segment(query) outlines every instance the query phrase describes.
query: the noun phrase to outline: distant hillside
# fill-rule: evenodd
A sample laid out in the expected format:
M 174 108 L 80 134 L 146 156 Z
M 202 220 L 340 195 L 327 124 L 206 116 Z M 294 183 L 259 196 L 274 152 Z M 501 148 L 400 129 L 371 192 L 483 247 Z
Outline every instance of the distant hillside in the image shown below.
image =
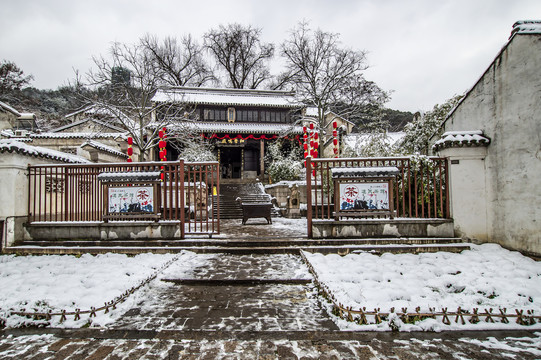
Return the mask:
M 390 109 L 385 109 L 385 114 L 384 112 L 383 121 L 389 122 L 389 132 L 397 132 L 402 131 L 405 125 L 413 120 L 414 114 L 410 112 L 406 112 Z
M 49 129 L 61 124 L 64 116 L 76 109 L 80 108 L 83 104 L 76 96 L 71 88 L 67 87 L 61 87 L 56 90 L 43 90 L 30 87 L 20 90 L 15 90 L 8 93 L 5 93 L 0 96 L 0 101 L 4 101 L 19 111 L 35 113 L 37 118 L 38 126 L 44 129 Z

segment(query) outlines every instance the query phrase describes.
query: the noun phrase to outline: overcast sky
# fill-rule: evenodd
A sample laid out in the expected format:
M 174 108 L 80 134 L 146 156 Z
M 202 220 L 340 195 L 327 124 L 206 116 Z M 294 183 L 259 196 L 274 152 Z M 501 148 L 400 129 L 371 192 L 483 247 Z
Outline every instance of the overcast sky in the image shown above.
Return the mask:
M 514 22 L 520 20 L 541 19 L 541 0 L 301 0 L 242 1 L 238 0 L 194 0 L 190 1 L 168 0 L 93 0 L 87 1 L 65 0 L 0 0 L 0 59 L 14 61 L 25 73 L 34 75 L 33 86 L 42 89 L 55 89 L 74 77 L 73 68 L 85 72 L 92 66 L 91 56 L 106 53 L 113 41 L 132 43 L 146 33 L 178 36 L 189 33 L 198 39 L 211 28 L 224 24 L 236 22 L 262 28 L 263 40 L 278 45 L 288 36 L 289 30 L 302 20 L 308 20 L 312 27 L 341 34 L 341 40 L 344 46 L 367 51 L 370 68 L 365 73 L 366 78 L 374 81 L 385 90 L 393 92 L 388 107 L 405 111 L 430 110 L 434 105 L 469 89 L 482 74 L 508 39 Z

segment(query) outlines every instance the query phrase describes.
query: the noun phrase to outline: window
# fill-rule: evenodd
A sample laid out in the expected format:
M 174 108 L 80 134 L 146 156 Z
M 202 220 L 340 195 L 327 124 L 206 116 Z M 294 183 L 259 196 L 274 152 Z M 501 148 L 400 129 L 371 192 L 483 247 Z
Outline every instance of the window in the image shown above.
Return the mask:
M 227 118 L 228 122 L 235 122 L 235 108 L 231 107 L 227 109 Z

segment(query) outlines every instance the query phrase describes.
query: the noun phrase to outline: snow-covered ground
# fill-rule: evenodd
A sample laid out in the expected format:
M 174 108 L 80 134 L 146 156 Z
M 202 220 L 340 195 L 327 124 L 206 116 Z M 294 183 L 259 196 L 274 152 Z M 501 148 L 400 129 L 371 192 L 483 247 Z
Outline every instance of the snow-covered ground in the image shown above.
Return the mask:
M 472 251 L 465 251 L 459 254 L 443 252 L 415 254 L 386 254 L 379 256 L 368 253 L 352 254 L 342 257 L 338 255 L 305 254 L 317 273 L 319 280 L 325 284 L 336 297 L 339 302 L 356 310 L 366 307 L 367 312 L 379 307 L 382 312 L 388 312 L 394 307 L 396 312 L 406 307 L 412 314 L 417 306 L 421 307 L 421 312 L 429 312 L 429 308 L 435 308 L 437 312 L 446 307 L 449 312 L 456 311 L 458 307 L 471 311 L 475 308 L 479 308 L 479 314 L 492 307 L 498 315 L 500 308 L 507 308 L 507 314 L 515 314 L 515 309 L 534 310 L 536 315 L 541 314 L 541 262 L 537 262 L 516 252 L 508 251 L 495 244 L 486 244 L 472 247 Z M 474 324 L 468 323 L 469 316 L 465 316 L 466 325 L 457 325 L 452 316 L 451 325 L 442 324 L 441 318 L 424 320 L 415 324 L 403 324 L 399 318 L 395 319 L 401 330 L 412 331 L 416 330 L 475 329 L 541 329 L 541 323 L 530 326 L 517 325 L 512 317 L 509 324 L 501 324 L 497 318 L 494 323 L 485 323 L 485 317 L 480 316 L 481 322 Z M 389 330 L 389 323 L 361 325 L 341 320 L 337 320 L 339 326 L 344 329 Z
M 178 256 L 178 260 L 161 272 L 160 277 L 165 276 L 170 270 L 177 274 L 188 273 L 203 262 L 207 260 L 209 256 L 200 256 L 190 252 L 184 252 L 179 255 L 170 254 L 160 255 L 146 253 L 131 257 L 122 254 L 84 255 L 80 257 L 55 255 L 45 256 L 0 256 L 0 318 L 7 318 L 6 325 L 12 328 L 31 320 L 20 316 L 7 316 L 10 310 L 16 311 L 20 310 L 46 312 L 50 309 L 54 312 L 64 310 L 71 312 L 78 308 L 82 310 L 88 310 L 92 307 L 98 308 L 111 301 L 157 272 L 164 264 Z M 100 312 L 92 320 L 94 326 L 104 325 L 111 322 L 137 302 L 153 284 L 151 283 L 128 297 L 126 301 L 107 314 Z M 60 317 L 56 316 L 51 319 L 52 326 L 79 327 L 85 325 L 89 319 L 88 314 L 81 316 L 81 320 L 75 321 L 72 314 L 63 324 L 59 323 Z

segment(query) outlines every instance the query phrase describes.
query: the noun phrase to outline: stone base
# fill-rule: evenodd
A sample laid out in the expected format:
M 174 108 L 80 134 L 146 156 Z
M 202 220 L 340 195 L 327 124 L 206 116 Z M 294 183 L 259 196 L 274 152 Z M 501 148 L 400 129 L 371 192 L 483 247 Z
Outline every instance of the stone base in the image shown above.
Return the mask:
M 385 237 L 454 237 L 454 228 L 452 219 L 360 219 L 358 220 L 344 220 L 340 221 L 328 220 L 313 220 L 312 225 L 312 238 L 362 238 Z
M 178 222 L 114 222 L 104 223 L 100 222 L 78 223 L 59 223 L 37 224 L 25 225 L 24 230 L 24 240 L 42 240 L 46 241 L 55 240 L 104 240 L 127 239 L 169 239 L 180 238 L 180 227 Z

